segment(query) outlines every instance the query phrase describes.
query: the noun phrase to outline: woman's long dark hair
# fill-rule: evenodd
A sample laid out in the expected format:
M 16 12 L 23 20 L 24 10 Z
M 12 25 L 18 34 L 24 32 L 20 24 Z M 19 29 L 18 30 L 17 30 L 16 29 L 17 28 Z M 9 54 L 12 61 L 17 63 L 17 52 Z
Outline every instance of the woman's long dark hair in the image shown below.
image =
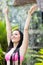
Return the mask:
M 23 38 L 23 34 L 20 30 L 16 30 L 19 31 L 20 35 L 20 39 L 19 43 L 16 48 L 15 51 L 15 53 L 17 49 L 19 49 L 22 44 Z M 11 39 L 8 49 L 7 50 L 8 53 L 11 49 L 12 47 L 13 49 L 13 43 Z M 10 65 L 12 65 L 12 57 L 10 60 Z M 19 64 L 20 62 L 20 57 L 19 59 Z M 19 51 L 17 52 L 19 53 Z M 19 55 L 19 56 L 20 56 L 21 55 Z
M 17 30 L 17 31 L 19 31 L 20 34 L 20 40 L 18 45 L 17 48 L 19 48 L 22 45 L 22 41 L 23 41 L 23 33 L 20 30 Z M 13 43 L 11 39 L 7 52 L 7 53 L 10 49 L 13 48 Z M 16 31 L 16 30 L 15 30 Z

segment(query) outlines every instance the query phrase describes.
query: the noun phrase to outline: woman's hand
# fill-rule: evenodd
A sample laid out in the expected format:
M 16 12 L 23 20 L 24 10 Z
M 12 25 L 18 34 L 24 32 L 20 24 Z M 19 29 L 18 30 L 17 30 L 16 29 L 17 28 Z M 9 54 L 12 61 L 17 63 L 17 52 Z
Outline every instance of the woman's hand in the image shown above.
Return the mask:
M 9 6 L 5 7 L 3 11 L 5 13 L 3 14 L 8 14 L 8 7 Z
M 32 14 L 36 11 L 38 7 L 37 8 L 37 4 L 34 4 L 30 9 L 28 12 L 29 15 L 29 13 Z

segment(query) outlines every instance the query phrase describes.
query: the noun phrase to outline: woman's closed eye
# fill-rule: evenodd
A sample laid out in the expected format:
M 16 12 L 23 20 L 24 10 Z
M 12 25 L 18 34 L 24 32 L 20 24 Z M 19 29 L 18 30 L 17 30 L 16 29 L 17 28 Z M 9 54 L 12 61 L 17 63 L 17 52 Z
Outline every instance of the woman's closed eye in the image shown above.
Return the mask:
M 14 34 L 17 35 L 19 34 Z
M 11 34 L 14 35 L 18 35 L 16 32 L 15 34 Z

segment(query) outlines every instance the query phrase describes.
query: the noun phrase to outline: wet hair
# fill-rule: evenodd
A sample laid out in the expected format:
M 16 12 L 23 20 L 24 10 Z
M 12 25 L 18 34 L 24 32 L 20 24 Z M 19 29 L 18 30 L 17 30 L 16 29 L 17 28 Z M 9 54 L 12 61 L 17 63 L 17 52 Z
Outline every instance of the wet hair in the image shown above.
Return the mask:
M 18 48 L 19 49 L 22 44 L 23 38 L 23 34 L 20 30 L 16 30 L 14 31 L 19 31 L 20 35 L 20 39 L 19 43 L 14 51 L 15 54 L 18 49 L 18 64 L 19 65 L 20 65 L 20 56 L 19 52 Z M 8 52 L 12 49 L 10 48 L 13 48 L 13 43 L 11 39 L 7 52 Z M 10 60 L 10 65 L 12 65 L 12 56 Z

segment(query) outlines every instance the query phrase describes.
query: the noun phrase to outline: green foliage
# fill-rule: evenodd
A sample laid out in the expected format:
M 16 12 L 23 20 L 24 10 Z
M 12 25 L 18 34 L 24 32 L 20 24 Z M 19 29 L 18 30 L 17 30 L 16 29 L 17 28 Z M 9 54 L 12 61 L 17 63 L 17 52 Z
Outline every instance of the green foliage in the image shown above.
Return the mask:
M 1 48 L 0 49 L 0 54 L 2 54 L 2 52 L 3 52 Z
M 35 63 L 35 65 L 43 65 L 43 63 Z
M 4 65 L 4 56 L 2 52 L 5 51 L 6 51 L 7 47 L 7 43 L 6 34 L 6 26 L 4 21 L 0 21 L 0 46 L 1 44 L 0 53 L 0 65 Z
M 2 21 L 0 21 L 0 43 L 2 50 L 6 51 L 7 47 L 7 42 L 6 31 L 5 23 Z M 5 50 L 5 48 L 6 48 L 6 49 Z
M 4 56 L 1 49 L 0 60 L 0 65 L 4 65 Z
M 12 27 L 12 32 L 17 29 L 19 29 L 19 26 L 17 25 L 13 26 Z

